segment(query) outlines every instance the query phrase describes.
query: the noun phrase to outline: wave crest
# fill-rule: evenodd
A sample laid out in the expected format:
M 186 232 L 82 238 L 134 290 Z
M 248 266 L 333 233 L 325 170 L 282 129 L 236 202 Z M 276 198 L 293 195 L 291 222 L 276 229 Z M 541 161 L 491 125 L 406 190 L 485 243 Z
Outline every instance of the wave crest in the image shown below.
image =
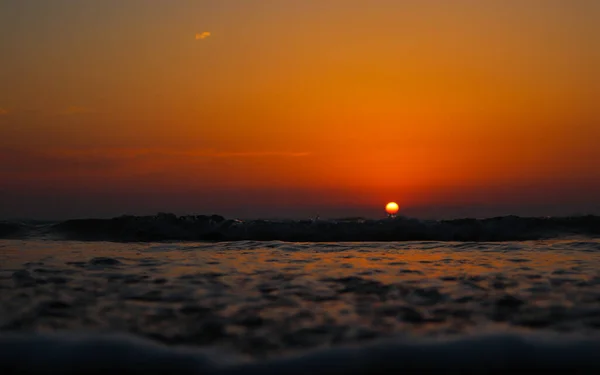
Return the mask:
M 65 374 L 109 374 L 120 373 L 149 375 L 154 374 L 213 374 L 217 375 L 258 374 L 286 374 L 293 375 L 322 374 L 347 374 L 351 375 L 401 373 L 436 373 L 505 374 L 511 372 L 550 370 L 563 373 L 596 374 L 600 372 L 600 361 L 596 360 L 600 349 L 600 339 L 552 334 L 491 334 L 453 339 L 417 339 L 401 338 L 363 346 L 322 349 L 298 356 L 255 362 L 248 362 L 212 350 L 165 346 L 149 341 L 126 335 L 88 335 L 58 334 L 50 335 L 28 334 L 0 334 L 0 371 L 4 374 L 23 374 L 42 375 L 58 373 Z
M 430 221 L 407 218 L 372 220 L 358 218 L 349 220 L 250 220 L 246 221 L 227 219 L 219 215 L 177 216 L 173 214 L 159 214 L 151 216 L 123 216 L 110 219 L 86 219 L 70 220 L 52 225 L 37 225 L 0 222 L 0 238 L 33 238 L 42 236 L 65 240 L 108 241 L 126 242 L 133 241 L 143 242 L 177 240 L 182 241 L 240 241 L 244 240 L 265 241 L 322 242 L 349 241 L 510 241 L 558 238 L 570 236 L 598 237 L 600 233 L 600 217 L 591 215 L 585 216 L 557 217 L 546 218 L 509 216 L 484 219 L 465 219 Z

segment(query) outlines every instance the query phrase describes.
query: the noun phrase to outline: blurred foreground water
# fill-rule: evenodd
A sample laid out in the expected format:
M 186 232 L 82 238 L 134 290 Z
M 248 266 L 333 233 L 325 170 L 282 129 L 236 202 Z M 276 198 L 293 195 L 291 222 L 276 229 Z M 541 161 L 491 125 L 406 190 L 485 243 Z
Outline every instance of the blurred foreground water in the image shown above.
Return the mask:
M 600 240 L 580 239 L 513 242 L 427 242 L 305 243 L 247 241 L 215 243 L 128 243 L 20 240 L 0 240 L 0 329 L 2 334 L 65 333 L 127 333 L 171 346 L 185 345 L 201 349 L 217 350 L 255 361 L 277 359 L 333 347 L 367 346 L 382 339 L 402 338 L 416 342 L 421 339 L 467 339 L 474 334 L 504 332 L 522 337 L 534 333 L 583 336 L 595 341 L 600 331 Z

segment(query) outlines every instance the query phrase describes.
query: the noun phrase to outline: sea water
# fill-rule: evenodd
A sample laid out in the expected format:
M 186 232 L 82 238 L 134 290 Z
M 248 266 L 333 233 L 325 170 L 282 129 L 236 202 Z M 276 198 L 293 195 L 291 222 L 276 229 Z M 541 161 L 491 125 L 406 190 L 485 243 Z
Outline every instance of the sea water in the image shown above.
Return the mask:
M 315 373 L 376 373 L 383 369 L 409 370 L 466 369 L 484 372 L 493 367 L 498 369 L 551 366 L 564 369 L 583 368 L 597 373 L 600 362 L 594 359 L 600 348 L 600 240 L 580 239 L 513 242 L 424 242 L 296 243 L 279 241 L 127 243 L 26 240 L 0 240 L 0 370 L 39 373 L 97 371 L 114 371 L 117 365 L 129 373 L 168 373 L 175 371 L 179 373 Z

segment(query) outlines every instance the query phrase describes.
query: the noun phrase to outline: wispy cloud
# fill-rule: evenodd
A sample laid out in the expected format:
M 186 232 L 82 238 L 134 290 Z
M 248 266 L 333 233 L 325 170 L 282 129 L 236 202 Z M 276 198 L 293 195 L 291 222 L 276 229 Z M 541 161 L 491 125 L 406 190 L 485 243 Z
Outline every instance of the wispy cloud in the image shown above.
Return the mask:
M 68 157 L 88 157 L 92 156 L 96 157 L 103 156 L 122 159 L 124 158 L 159 157 L 184 157 L 188 158 L 201 157 L 233 158 L 270 157 L 303 157 L 311 155 L 311 152 L 280 151 L 222 151 L 210 149 L 184 149 L 138 148 L 112 148 L 108 149 L 62 149 L 48 150 L 48 152 L 55 156 Z
M 200 40 L 205 39 L 211 36 L 211 32 L 206 32 L 206 31 L 204 32 L 195 34 L 195 38 L 196 40 Z
M 89 114 L 94 113 L 97 111 L 91 108 L 78 106 L 69 106 L 63 110 L 58 112 L 58 115 L 66 115 L 66 116 L 70 115 L 85 114 Z
M 258 158 L 295 158 L 309 156 L 310 152 L 278 151 L 224 151 L 205 149 L 139 148 L 71 148 L 41 149 L 12 149 L 0 147 L 0 171 L 17 175 L 22 175 L 39 173 L 48 174 L 56 173 L 69 174 L 76 170 L 80 173 L 128 173 L 132 171 L 157 170 L 168 170 L 174 166 L 180 166 L 184 164 L 195 165 L 210 165 L 218 160 L 234 159 L 236 163 L 251 163 Z
M 308 152 L 275 152 L 267 151 L 265 152 L 207 152 L 202 156 L 227 157 L 299 157 L 308 156 L 311 154 Z

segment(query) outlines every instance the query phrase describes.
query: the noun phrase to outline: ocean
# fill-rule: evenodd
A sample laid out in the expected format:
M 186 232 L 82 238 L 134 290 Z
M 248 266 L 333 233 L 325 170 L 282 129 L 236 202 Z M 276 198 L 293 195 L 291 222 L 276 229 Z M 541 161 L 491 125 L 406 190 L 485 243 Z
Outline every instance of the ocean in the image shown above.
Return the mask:
M 269 373 L 305 374 L 317 373 L 375 374 L 390 371 L 437 371 L 445 373 L 504 373 L 520 369 L 547 369 L 596 373 L 600 370 L 600 283 L 600 240 L 582 237 L 566 239 L 481 242 L 423 241 L 393 242 L 308 242 L 254 241 L 202 242 L 101 242 L 30 239 L 0 239 L 0 372 L 41 374 L 96 373 L 262 374 Z

